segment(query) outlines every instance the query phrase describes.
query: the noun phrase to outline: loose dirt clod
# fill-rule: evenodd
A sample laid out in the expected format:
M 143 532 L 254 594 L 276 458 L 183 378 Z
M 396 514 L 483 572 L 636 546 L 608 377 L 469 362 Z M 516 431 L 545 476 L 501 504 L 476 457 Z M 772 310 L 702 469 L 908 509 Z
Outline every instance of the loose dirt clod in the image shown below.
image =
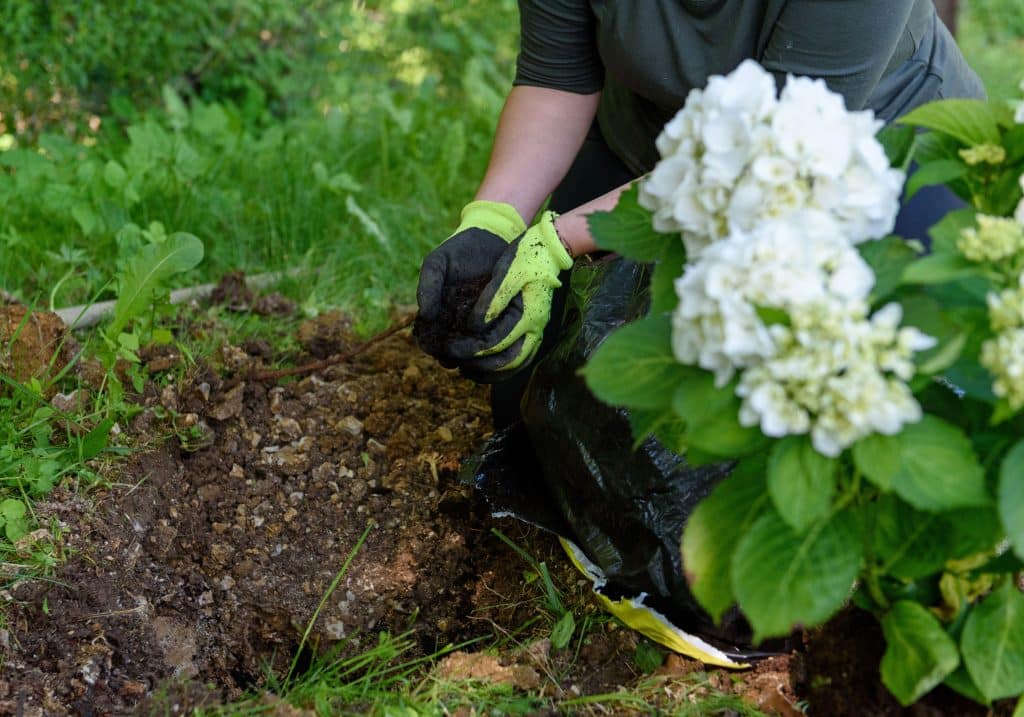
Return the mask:
M 43 311 L 30 312 L 24 305 L 0 305 L 0 372 L 19 382 L 25 382 L 33 378 L 45 379 L 56 375 L 70 362 L 75 350 L 75 342 L 70 336 L 64 323 L 55 313 Z M 5 391 L 4 386 L 0 383 L 0 392 Z

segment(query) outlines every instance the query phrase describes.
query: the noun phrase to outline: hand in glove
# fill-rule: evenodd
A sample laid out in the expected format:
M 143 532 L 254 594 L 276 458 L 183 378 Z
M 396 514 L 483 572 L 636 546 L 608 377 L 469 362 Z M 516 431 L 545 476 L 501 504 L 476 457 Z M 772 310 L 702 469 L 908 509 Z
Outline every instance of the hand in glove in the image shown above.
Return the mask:
M 459 362 L 449 354 L 447 344 L 453 329 L 449 305 L 458 292 L 459 287 L 478 282 L 483 285 L 490 277 L 495 264 L 513 239 L 526 230 L 525 224 L 514 207 L 507 204 L 478 200 L 467 205 L 462 212 L 460 225 L 448 239 L 426 256 L 421 266 L 417 292 L 418 314 L 413 333 L 422 349 L 440 360 L 442 364 L 450 368 L 457 366 Z
M 473 310 L 470 326 L 474 337 L 453 341 L 450 352 L 468 376 L 482 380 L 495 380 L 494 373 L 512 372 L 532 359 L 540 345 L 544 330 L 549 320 L 554 289 L 560 286 L 559 273 L 572 267 L 573 260 L 554 228 L 554 212 L 545 212 L 537 223 L 508 245 L 494 266 L 491 280 L 484 288 Z

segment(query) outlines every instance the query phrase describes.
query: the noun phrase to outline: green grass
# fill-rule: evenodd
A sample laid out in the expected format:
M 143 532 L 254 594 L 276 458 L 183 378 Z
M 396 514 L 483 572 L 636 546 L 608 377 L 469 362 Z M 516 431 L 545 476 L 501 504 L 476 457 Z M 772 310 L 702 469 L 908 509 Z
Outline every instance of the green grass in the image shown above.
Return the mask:
M 516 42 L 514 2 L 471 2 L 443 13 L 428 12 L 418 3 L 394 0 L 372 10 L 355 5 L 337 54 L 321 58 L 325 77 L 306 105 L 275 119 L 225 101 L 203 102 L 164 92 L 164 108 L 141 111 L 120 109 L 106 118 L 93 146 L 78 145 L 56 134 L 43 135 L 36 144 L 0 152 L 0 217 L 0 286 L 23 299 L 64 306 L 115 295 L 114 270 L 131 256 L 131 234 L 153 222 L 198 236 L 206 243 L 206 260 L 187 280 L 208 281 L 233 268 L 252 273 L 305 266 L 315 278 L 303 284 L 296 298 L 313 308 L 340 306 L 357 314 L 367 329 L 382 327 L 391 304 L 412 302 L 420 257 L 447 235 L 482 174 L 500 104 L 511 77 Z
M 369 7 L 360 2 L 324 11 L 346 14 L 335 43 L 317 43 L 318 55 L 299 58 L 289 71 L 311 73 L 315 80 L 305 93 L 283 105 L 258 94 L 186 97 L 166 89 L 160 106 L 134 108 L 126 99 L 112 104 L 95 134 L 78 143 L 57 132 L 0 136 L 0 288 L 36 308 L 58 308 L 116 297 L 119 276 L 149 236 L 183 231 L 204 241 L 206 258 L 197 269 L 173 278 L 176 287 L 217 280 L 225 271 L 240 269 L 250 274 L 298 268 L 301 276 L 282 281 L 279 289 L 299 302 L 303 317 L 339 306 L 356 317 L 356 329 L 366 334 L 385 327 L 394 305 L 412 303 L 420 257 L 448 234 L 484 167 L 497 114 L 513 68 L 516 8 L 513 0 L 470 0 L 442 11 L 420 0 L 384 0 Z M 0 389 L 0 551 L 13 558 L 13 542 L 38 525 L 31 506 L 59 480 L 94 481 L 96 473 L 86 463 L 104 443 L 61 428 L 73 422 L 91 428 L 129 419 L 135 410 L 115 381 L 92 395 L 82 416 L 63 416 L 50 405 L 46 385 L 21 386 L 8 379 Z M 188 357 L 210 355 L 223 342 L 263 336 L 286 355 L 294 346 L 289 323 L 213 311 L 214 330 L 201 339 L 185 335 L 174 337 Z M 79 384 L 70 373 L 55 380 L 54 390 L 73 391 Z M 129 378 L 140 383 L 146 376 L 136 370 Z M 165 74 L 171 79 L 182 74 L 172 67 Z M 91 346 L 103 348 L 94 333 Z
M 77 485 L 94 485 L 102 482 L 100 475 L 86 462 L 98 458 L 107 447 L 107 439 L 114 421 L 108 417 L 114 412 L 101 400 L 69 411 L 58 410 L 44 395 L 46 383 L 34 379 L 25 385 L 0 374 L 0 564 L 0 588 L 19 580 L 48 576 L 64 559 L 60 526 L 56 521 L 41 526 L 34 509 L 35 501 L 48 494 L 56 483 L 70 481 Z
M 642 677 L 633 687 L 602 694 L 576 696 L 565 688 L 581 675 L 577 666 L 580 648 L 597 628 L 602 628 L 615 619 L 605 614 L 593 615 L 594 605 L 585 592 L 566 585 L 576 585 L 578 575 L 568 568 L 556 577 L 530 552 L 528 539 L 525 548 L 497 531 L 493 533 L 523 559 L 533 577 L 525 583 L 533 588 L 530 600 L 538 617 L 513 630 L 497 625 L 492 635 L 458 645 L 447 645 L 430 655 L 411 658 L 415 645 L 413 631 L 396 636 L 381 632 L 375 644 L 358 654 L 349 654 L 347 641 L 314 658 L 306 672 L 295 673 L 296 662 L 283 678 L 268 672 L 265 688 L 230 704 L 194 711 L 194 717 L 237 717 L 273 713 L 282 703 L 320 715 L 369 715 L 382 717 L 449 714 L 526 715 L 552 711 L 561 714 L 643 714 L 688 717 L 723 715 L 763 717 L 762 712 L 714 686 L 707 673 L 697 672 L 680 677 Z M 440 661 L 458 649 L 503 658 L 504 663 L 535 667 L 541 684 L 531 689 L 480 679 L 451 678 L 435 668 Z M 620 655 L 616 659 L 636 661 L 636 672 L 649 674 L 660 665 L 666 653 L 645 640 L 639 644 L 636 656 Z M 570 641 L 558 648 L 554 633 L 565 614 L 583 616 Z M 552 640 L 549 656 L 524 658 L 527 645 L 543 639 Z M 326 602 L 361 544 L 360 540 L 320 603 Z M 319 607 L 308 622 L 303 644 L 317 618 Z M 646 665 L 641 665 L 641 648 L 646 648 Z

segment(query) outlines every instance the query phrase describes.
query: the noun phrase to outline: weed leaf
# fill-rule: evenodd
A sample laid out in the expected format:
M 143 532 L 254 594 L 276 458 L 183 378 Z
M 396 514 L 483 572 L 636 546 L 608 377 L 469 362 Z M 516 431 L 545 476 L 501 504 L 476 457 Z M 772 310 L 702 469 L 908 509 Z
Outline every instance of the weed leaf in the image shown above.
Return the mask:
M 9 498 L 0 503 L 0 524 L 4 529 L 7 538 L 12 544 L 28 533 L 27 507 L 21 500 Z
M 114 424 L 114 420 L 109 418 L 103 420 L 88 433 L 81 441 L 81 456 L 82 460 L 89 460 L 95 457 L 106 447 L 110 432 Z
M 569 644 L 575 631 L 575 622 L 573 614 L 567 610 L 556 623 L 552 629 L 551 638 L 551 645 L 553 649 L 558 650 L 565 649 Z
M 129 261 L 120 280 L 120 292 L 115 306 L 113 319 L 107 330 L 107 337 L 115 340 L 127 323 L 144 311 L 149 304 L 155 292 L 172 275 L 186 271 L 198 265 L 204 254 L 204 244 L 195 236 L 184 233 L 173 233 L 163 243 L 146 245 Z

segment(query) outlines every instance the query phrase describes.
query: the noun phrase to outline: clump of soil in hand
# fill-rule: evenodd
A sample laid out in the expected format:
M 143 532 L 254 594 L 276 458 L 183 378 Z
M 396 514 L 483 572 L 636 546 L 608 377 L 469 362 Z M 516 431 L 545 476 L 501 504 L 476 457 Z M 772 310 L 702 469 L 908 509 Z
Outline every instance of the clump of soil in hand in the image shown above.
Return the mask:
M 413 328 L 413 336 L 424 352 L 436 356 L 445 354 L 450 340 L 456 337 L 472 335 L 469 324 L 473 307 L 490 278 L 488 275 L 463 282 L 446 285 L 443 293 L 441 310 L 436 320 L 429 322 L 417 316 Z

